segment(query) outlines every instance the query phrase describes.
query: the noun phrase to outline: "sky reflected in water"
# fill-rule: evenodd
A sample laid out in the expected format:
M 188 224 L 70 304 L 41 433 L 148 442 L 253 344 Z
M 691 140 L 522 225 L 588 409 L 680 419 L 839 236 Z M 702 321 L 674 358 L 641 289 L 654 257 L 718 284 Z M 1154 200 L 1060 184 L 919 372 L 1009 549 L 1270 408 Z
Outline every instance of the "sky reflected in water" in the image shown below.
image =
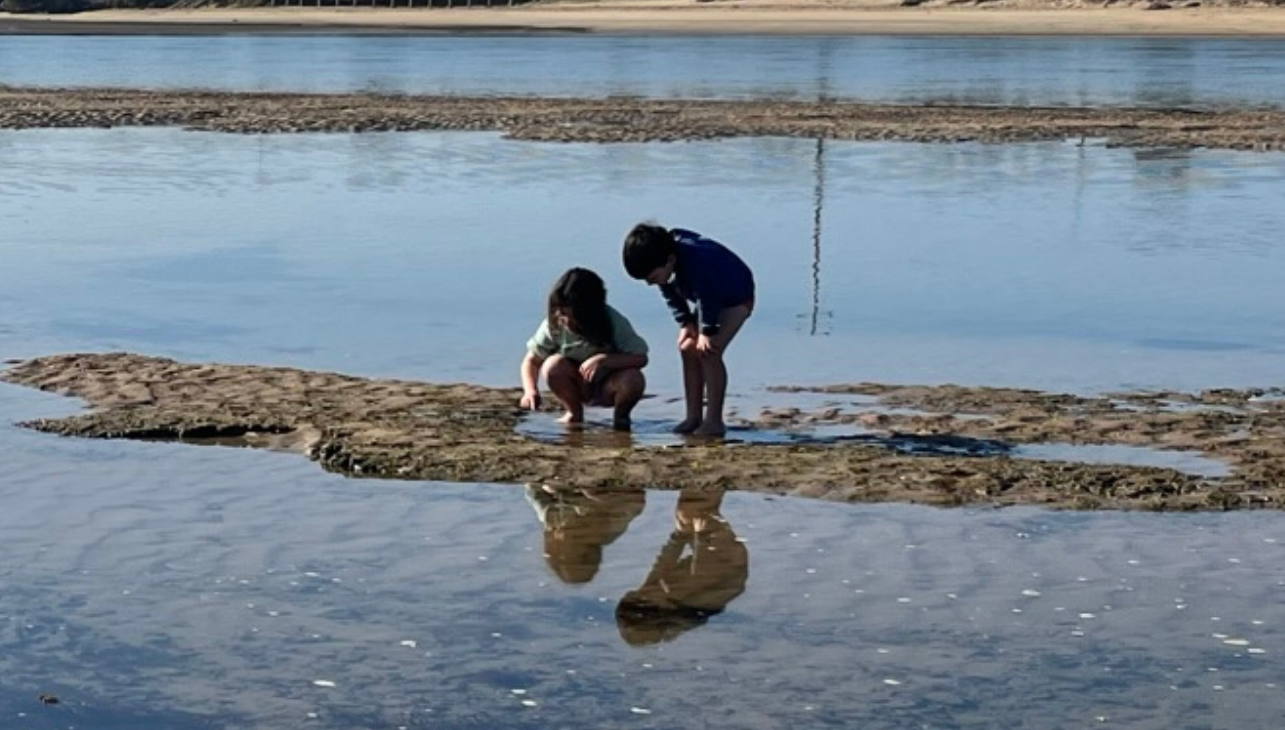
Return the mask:
M 852 506 L 733 493 L 719 500 L 672 493 L 550 495 L 536 487 L 348 481 L 295 456 L 216 448 L 61 439 L 16 428 L 15 420 L 76 412 L 76 401 L 0 385 L 0 442 L 8 476 L 0 481 L 0 727 L 144 730 L 311 727 L 992 727 L 1269 728 L 1285 711 L 1276 658 L 1285 648 L 1280 514 L 1090 514 Z M 1108 149 L 1097 143 L 932 146 L 767 139 L 606 146 L 515 143 L 491 134 L 231 136 L 164 129 L 0 131 L 0 360 L 82 350 L 127 350 L 194 361 L 252 362 L 383 376 L 515 385 L 522 345 L 539 321 L 548 286 L 570 264 L 594 267 L 656 353 L 638 422 L 658 434 L 680 411 L 672 325 L 657 293 L 622 275 L 619 241 L 643 217 L 696 228 L 732 244 L 756 269 L 758 309 L 730 355 L 732 408 L 754 410 L 771 384 L 859 381 L 988 384 L 1086 391 L 1275 384 L 1285 364 L 1281 155 Z
M 12 478 L 0 486 L 6 561 L 0 571 L 0 717 L 27 728 L 521 727 L 574 726 L 705 727 L 867 726 L 993 727 L 998 720 L 1012 726 L 1267 727 L 1285 708 L 1277 657 L 1285 648 L 1285 582 L 1279 514 L 1088 514 L 843 505 L 733 493 L 720 500 L 672 493 L 588 493 L 557 497 L 522 487 L 349 480 L 325 474 L 296 456 L 220 448 L 57 439 L 4 427 L 0 438 L 18 450 Z M 29 412 L 54 399 L 3 387 L 0 406 Z M 57 706 L 40 706 L 40 692 L 60 697 Z
M 539 321 L 549 285 L 569 265 L 589 266 L 605 276 L 612 300 L 660 353 L 675 335 L 658 293 L 625 277 L 618 254 L 624 233 L 641 218 L 696 228 L 733 246 L 756 269 L 760 304 L 734 352 L 733 394 L 772 384 L 876 381 L 995 384 L 1078 391 L 1127 387 L 1186 388 L 1269 384 L 1285 367 L 1285 291 L 1279 285 L 1285 156 L 1274 154 L 1130 150 L 1056 143 L 1005 146 L 846 143 L 768 138 L 673 144 L 533 144 L 468 133 L 259 136 L 126 129 L 25 131 L 0 134 L 0 305 L 0 356 L 24 357 L 71 349 L 125 349 L 195 360 L 269 363 L 368 374 L 510 384 L 525 341 Z M 676 390 L 677 368 L 660 365 L 647 373 L 658 392 Z

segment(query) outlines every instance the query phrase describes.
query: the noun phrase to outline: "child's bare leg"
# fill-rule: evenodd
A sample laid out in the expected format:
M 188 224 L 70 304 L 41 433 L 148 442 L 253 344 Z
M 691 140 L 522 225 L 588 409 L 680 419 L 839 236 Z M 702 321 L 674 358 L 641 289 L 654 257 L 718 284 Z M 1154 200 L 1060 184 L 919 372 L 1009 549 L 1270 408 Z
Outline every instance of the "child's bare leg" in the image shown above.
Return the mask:
M 722 437 L 726 431 L 723 414 L 727 382 L 727 372 L 724 357 L 726 350 L 752 312 L 752 300 L 750 304 L 726 308 L 720 312 L 718 333 L 711 338 L 715 350 L 699 358 L 705 384 L 706 398 L 706 407 L 703 420 L 698 428 L 693 433 L 698 436 L 713 437 Z
M 701 360 L 706 393 L 706 403 L 704 417 L 699 426 L 692 434 L 699 436 L 718 437 L 725 435 L 726 429 L 723 418 L 723 411 L 727 381 L 727 371 L 721 353 L 712 352 L 705 355 Z
M 559 420 L 560 423 L 581 423 L 584 417 L 585 385 L 576 362 L 560 355 L 553 355 L 546 359 L 542 367 L 542 373 L 549 387 L 562 404 L 566 412 Z
M 645 377 L 639 368 L 627 368 L 611 373 L 604 385 L 604 393 L 613 405 L 613 428 L 620 431 L 628 431 L 631 427 L 631 413 L 645 392 Z
M 696 349 L 697 340 L 693 337 L 680 341 L 679 348 L 682 365 L 686 411 L 686 418 L 673 428 L 674 432 L 684 434 L 693 432 L 701 425 L 705 386 L 705 378 L 700 356 Z

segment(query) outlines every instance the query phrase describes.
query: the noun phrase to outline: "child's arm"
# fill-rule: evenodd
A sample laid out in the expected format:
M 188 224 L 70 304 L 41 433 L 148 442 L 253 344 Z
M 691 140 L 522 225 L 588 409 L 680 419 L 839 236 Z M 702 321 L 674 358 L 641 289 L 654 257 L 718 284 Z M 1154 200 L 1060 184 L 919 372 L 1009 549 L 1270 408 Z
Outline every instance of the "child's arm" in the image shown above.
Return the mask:
M 661 285 L 659 288 L 664 299 L 669 307 L 676 322 L 681 325 L 694 324 L 697 318 L 693 313 L 686 298 L 680 292 L 672 282 Z
M 520 401 L 520 407 L 537 411 L 541 403 L 538 382 L 541 367 L 547 357 L 558 351 L 546 318 L 527 342 L 527 353 L 520 366 L 520 379 L 523 390 L 523 395 Z
M 699 320 L 699 331 L 701 335 L 708 337 L 715 337 L 720 330 L 719 317 L 722 307 L 712 296 L 707 298 L 698 300 Z
M 579 369 L 581 375 L 587 383 L 592 383 L 597 379 L 600 369 L 604 369 L 608 372 L 628 368 L 644 368 L 649 362 L 647 355 L 624 353 L 601 353 L 584 360 Z
M 636 331 L 629 320 L 612 307 L 608 306 L 608 314 L 612 327 L 612 342 L 613 352 L 599 354 L 589 358 L 583 363 L 580 370 L 586 381 L 592 383 L 596 379 L 599 367 L 611 371 L 630 368 L 640 369 L 648 365 L 648 344 Z
M 612 370 L 616 370 L 626 368 L 645 368 L 649 361 L 648 356 L 644 354 L 622 353 L 613 353 L 603 355 L 602 365 Z
M 530 410 L 538 410 L 541 404 L 541 398 L 538 387 L 538 377 L 543 358 L 532 352 L 528 352 L 522 361 L 520 368 L 520 376 L 523 392 L 519 407 Z
M 694 272 L 692 289 L 696 301 L 699 314 L 699 333 L 711 338 L 719 333 L 719 321 L 724 302 L 728 295 L 725 291 L 724 281 L 713 272 L 707 271 Z

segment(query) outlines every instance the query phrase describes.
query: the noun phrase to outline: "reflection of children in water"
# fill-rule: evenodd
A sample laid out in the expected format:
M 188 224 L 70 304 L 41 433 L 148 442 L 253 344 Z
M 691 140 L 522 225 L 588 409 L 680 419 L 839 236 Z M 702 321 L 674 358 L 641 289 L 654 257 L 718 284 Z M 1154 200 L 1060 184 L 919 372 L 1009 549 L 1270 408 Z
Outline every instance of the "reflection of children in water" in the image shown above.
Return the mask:
M 661 551 L 644 583 L 624 596 L 616 608 L 617 625 L 623 639 L 631 645 L 653 644 L 671 640 L 688 630 L 704 624 L 710 616 L 720 613 L 731 601 L 744 592 L 748 574 L 748 553 L 743 543 L 739 542 L 730 525 L 720 514 L 723 492 L 704 493 L 686 489 L 680 495 L 675 514 L 675 528 Z
M 526 490 L 528 500 L 536 511 L 544 528 L 544 554 L 550 569 L 563 581 L 570 584 L 587 583 L 597 574 L 605 548 L 624 533 L 633 519 L 644 510 L 646 493 L 642 490 L 612 491 L 560 491 L 529 485 Z
M 704 623 L 744 591 L 748 574 L 748 553 L 720 512 L 724 492 L 685 491 L 680 494 L 675 510 L 674 529 L 642 585 L 626 593 L 617 606 L 616 617 L 621 637 L 634 646 L 668 641 Z M 603 548 L 618 539 L 645 507 L 644 490 L 565 491 L 528 485 L 525 493 L 544 526 L 544 554 L 549 567 L 562 581 L 571 584 L 589 583 L 597 573 L 603 557 Z

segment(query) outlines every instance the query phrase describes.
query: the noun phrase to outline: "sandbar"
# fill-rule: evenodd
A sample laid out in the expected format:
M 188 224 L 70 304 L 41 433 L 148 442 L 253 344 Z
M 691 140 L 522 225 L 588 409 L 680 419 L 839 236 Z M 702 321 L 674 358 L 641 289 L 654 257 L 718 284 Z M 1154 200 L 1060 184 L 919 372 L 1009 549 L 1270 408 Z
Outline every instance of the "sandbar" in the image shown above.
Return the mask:
M 751 491 L 845 502 L 906 502 L 935 505 L 1030 505 L 1074 509 L 1218 510 L 1285 507 L 1285 399 L 1280 389 L 1210 390 L 1199 393 L 1137 392 L 1085 396 L 1005 388 L 854 383 L 819 389 L 780 387 L 781 396 L 820 389 L 835 401 L 823 407 L 776 407 L 737 418 L 732 434 L 861 425 L 862 433 L 854 438 L 773 443 L 689 441 L 674 447 L 647 447 L 613 440 L 545 441 L 519 433 L 518 391 L 467 384 L 382 380 L 280 367 L 182 362 L 128 353 L 54 355 L 22 362 L 0 373 L 0 380 L 84 399 L 90 410 L 72 417 L 32 420 L 23 426 L 65 436 L 159 440 L 284 449 L 304 454 L 327 470 L 353 476 L 443 482 L 534 484 L 557 490 L 649 489 Z M 1226 474 L 1210 476 L 1167 467 L 1014 457 L 1014 446 L 1022 444 L 1102 445 L 1201 453 L 1228 466 Z
M 815 100 L 695 100 L 691 99 L 482 97 L 354 93 L 346 94 L 259 93 L 184 90 L 74 89 L 19 88 L 0 86 L 0 129 L 83 127 L 175 126 L 195 130 L 236 133 L 447 131 L 494 131 L 514 139 L 549 142 L 655 142 L 763 136 L 872 141 L 1016 143 L 1071 140 L 1141 148 L 1217 148 L 1259 151 L 1285 150 L 1285 109 L 1263 109 L 982 106 L 937 103 L 885 104 Z
M 1285 35 L 1285 9 L 1263 3 L 1197 2 L 1081 2 L 1077 0 L 998 0 L 990 2 L 956 3 L 931 0 L 906 8 L 896 0 L 722 0 L 707 3 L 694 0 L 563 0 L 514 6 L 433 8 L 387 7 L 289 7 L 104 10 L 68 15 L 44 16 L 20 15 L 0 16 L 0 34 L 176 34 L 349 33 L 380 34 L 473 33 L 746 34 L 831 35 L 1061 35 L 1256 37 Z

